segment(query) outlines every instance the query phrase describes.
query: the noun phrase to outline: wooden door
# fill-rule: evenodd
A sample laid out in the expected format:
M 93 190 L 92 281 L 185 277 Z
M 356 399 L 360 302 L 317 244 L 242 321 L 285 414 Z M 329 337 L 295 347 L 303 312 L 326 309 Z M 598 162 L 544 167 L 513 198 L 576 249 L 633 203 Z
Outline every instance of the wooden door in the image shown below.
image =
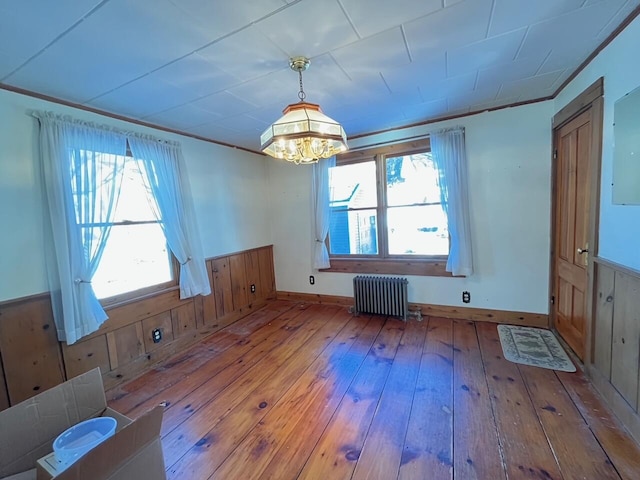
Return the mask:
M 587 303 L 589 280 L 589 244 L 592 173 L 591 164 L 592 130 L 592 109 L 590 108 L 556 130 L 556 185 L 554 257 L 554 297 L 553 314 L 556 329 L 580 359 L 584 359 L 587 322 Z

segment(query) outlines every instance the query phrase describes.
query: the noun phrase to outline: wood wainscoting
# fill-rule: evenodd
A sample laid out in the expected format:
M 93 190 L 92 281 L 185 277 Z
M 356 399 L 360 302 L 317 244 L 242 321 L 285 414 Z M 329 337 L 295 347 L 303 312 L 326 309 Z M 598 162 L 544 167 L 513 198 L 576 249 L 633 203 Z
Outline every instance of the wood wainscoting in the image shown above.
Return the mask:
M 99 330 L 72 345 L 58 342 L 48 293 L 0 303 L 0 409 L 17 403 L 75 376 L 96 367 L 101 367 L 105 388 L 110 389 L 137 376 L 154 365 L 182 351 L 204 337 L 226 326 L 262 306 L 267 299 L 275 297 L 275 283 L 272 245 L 208 259 L 206 265 L 213 294 L 181 300 L 177 287 L 107 308 L 108 319 Z M 163 338 L 155 344 L 151 333 L 158 328 Z
M 636 439 L 640 443 L 640 272 L 616 264 L 596 257 L 595 262 L 595 283 L 592 363 L 587 370 L 594 384 L 607 401 L 610 407 Z
M 423 316 L 433 316 L 442 318 L 470 320 L 480 322 L 503 323 L 514 325 L 544 328 L 549 328 L 548 314 L 494 310 L 470 307 L 448 306 L 426 304 L 409 302 L 409 311 L 420 310 Z M 299 302 L 334 305 L 354 306 L 353 297 L 278 291 L 276 297 L 280 300 L 286 300 Z

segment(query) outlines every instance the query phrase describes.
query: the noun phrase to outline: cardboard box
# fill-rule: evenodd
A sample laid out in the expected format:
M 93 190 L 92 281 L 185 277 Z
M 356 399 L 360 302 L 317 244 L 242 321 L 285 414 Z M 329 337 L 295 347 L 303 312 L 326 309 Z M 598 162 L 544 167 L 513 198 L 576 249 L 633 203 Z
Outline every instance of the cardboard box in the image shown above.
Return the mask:
M 107 407 L 100 370 L 97 368 L 10 408 L 0 412 L 0 479 L 35 469 L 38 474 L 19 478 L 36 478 L 40 480 L 99 480 L 103 479 L 118 480 L 166 480 L 160 436 L 163 408 L 158 406 L 133 421 L 127 417 Z M 68 428 L 84 420 L 98 416 L 112 416 L 117 420 L 118 426 L 114 435 L 90 451 L 66 469 L 60 472 L 60 465 L 52 455 L 52 444 L 56 437 Z

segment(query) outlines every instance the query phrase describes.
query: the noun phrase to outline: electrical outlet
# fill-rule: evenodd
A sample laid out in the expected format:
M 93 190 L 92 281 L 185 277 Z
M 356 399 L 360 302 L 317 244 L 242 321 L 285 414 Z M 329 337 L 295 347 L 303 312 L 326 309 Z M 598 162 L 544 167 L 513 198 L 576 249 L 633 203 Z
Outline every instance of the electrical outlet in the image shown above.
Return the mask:
M 315 279 L 313 275 L 309 276 L 309 282 L 312 286 L 313 285 L 315 284 Z
M 251 284 L 250 288 L 250 292 L 253 293 L 257 292 L 256 291 L 256 286 L 255 284 Z
M 466 291 L 463 291 L 462 294 L 462 299 L 463 303 L 470 303 L 471 299 L 470 292 Z
M 154 329 L 152 332 L 152 337 L 153 343 L 159 343 L 162 339 L 162 331 L 159 329 Z

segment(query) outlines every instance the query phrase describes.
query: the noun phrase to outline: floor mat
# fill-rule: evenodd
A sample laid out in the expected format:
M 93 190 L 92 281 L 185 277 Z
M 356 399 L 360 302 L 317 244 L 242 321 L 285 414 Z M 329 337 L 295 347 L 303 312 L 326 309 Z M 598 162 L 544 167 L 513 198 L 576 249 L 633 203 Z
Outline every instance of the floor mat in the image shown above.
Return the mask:
M 537 328 L 503 325 L 498 325 L 498 331 L 505 359 L 517 363 L 568 372 L 575 372 L 576 368 L 554 335 L 551 331 Z

